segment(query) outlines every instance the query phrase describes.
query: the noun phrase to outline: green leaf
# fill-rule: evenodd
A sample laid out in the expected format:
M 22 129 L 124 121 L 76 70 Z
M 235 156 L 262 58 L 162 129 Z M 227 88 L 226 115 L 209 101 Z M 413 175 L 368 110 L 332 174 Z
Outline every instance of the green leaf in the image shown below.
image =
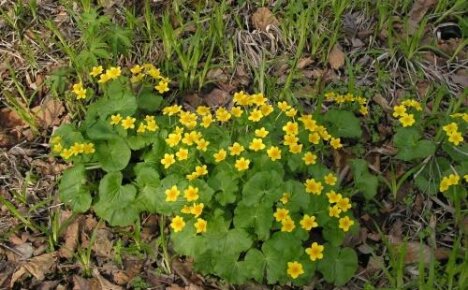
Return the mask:
M 183 198 L 183 190 L 187 187 L 188 183 L 186 179 L 178 175 L 173 174 L 168 176 L 161 180 L 160 185 L 156 188 L 152 189 L 151 195 L 142 196 L 138 198 L 138 202 L 139 206 L 151 212 L 169 215 L 180 212 L 181 208 L 187 203 Z M 176 185 L 181 193 L 177 201 L 173 202 L 166 202 L 166 196 L 165 191 L 170 188 L 175 185 Z M 149 202 L 145 204 L 145 202 Z
M 186 227 L 181 231 L 176 233 L 172 233 L 170 236 L 171 241 L 173 244 L 174 249 L 178 254 L 193 257 L 196 263 L 200 256 L 210 249 L 205 246 L 206 240 L 205 236 L 196 234 L 194 225 L 194 221 L 186 221 Z
M 97 121 L 91 124 L 87 127 L 86 132 L 87 136 L 92 140 L 98 141 L 111 139 L 117 137 L 117 135 L 110 124 L 110 123 L 104 120 L 95 120 Z
M 355 273 L 357 269 L 358 264 L 356 252 L 350 248 L 344 248 L 342 249 L 333 247 L 325 243 L 324 258 L 318 262 L 318 269 L 323 275 L 326 281 L 330 283 L 333 283 L 337 286 L 341 286 L 351 279 Z
M 157 213 L 156 209 L 158 208 L 157 202 L 162 202 L 157 198 L 158 190 L 161 184 L 158 172 L 153 168 L 148 165 L 140 165 L 135 168 L 136 176 L 136 181 L 139 191 L 137 199 L 137 202 L 140 208 L 152 213 Z
M 53 136 L 60 136 L 62 140 L 61 142 L 64 147 L 68 147 L 72 145 L 76 142 L 80 142 L 84 141 L 84 139 L 82 135 L 73 125 L 69 124 L 63 124 L 65 125 L 61 125 L 54 133 Z
M 115 137 L 103 142 L 96 143 L 96 157 L 100 162 L 103 169 L 108 172 L 118 171 L 124 169 L 130 161 L 131 151 L 129 147 L 123 138 L 119 137 Z
M 332 225 L 328 224 L 324 227 L 322 233 L 325 240 L 329 242 L 332 246 L 339 246 L 342 244 L 345 237 L 345 233 L 339 228 L 335 221 L 332 221 Z
M 198 202 L 209 203 L 210 203 L 213 195 L 215 191 L 204 181 L 201 179 L 197 179 L 193 181 L 192 180 L 191 185 L 198 188 L 199 190 L 199 197 L 200 195 Z
M 301 209 L 306 209 L 309 207 L 310 199 L 310 194 L 305 193 L 305 188 L 302 183 L 295 180 L 289 180 L 283 184 L 282 191 L 284 193 L 289 193 L 290 195 L 289 202 L 288 200 L 287 207 L 291 213 L 297 212 Z
M 262 283 L 266 266 L 266 261 L 264 256 L 262 252 L 257 249 L 253 248 L 246 253 L 244 260 L 241 264 L 242 268 L 242 272 L 243 272 L 245 276 L 255 279 L 257 282 Z
M 64 171 L 60 181 L 59 187 L 59 191 L 60 199 L 65 203 L 71 205 L 73 211 L 78 212 L 86 212 L 90 208 L 92 200 L 91 194 L 89 189 L 86 185 L 87 181 L 85 168 L 83 164 L 79 164 Z
M 398 154 L 395 156 L 398 158 L 405 161 L 410 161 L 416 159 L 421 159 L 434 154 L 436 147 L 434 142 L 427 140 L 420 140 L 421 136 L 419 132 L 416 128 L 399 128 L 394 136 L 393 142 L 399 150 Z
M 334 136 L 338 137 L 361 138 L 362 132 L 359 119 L 350 111 L 338 110 L 330 110 L 325 114 L 324 119 L 327 124 L 328 131 Z
M 235 209 L 234 224 L 236 228 L 245 228 L 243 229 L 253 228 L 259 240 L 266 240 L 270 235 L 270 230 L 272 226 L 273 222 L 273 210 L 270 205 L 266 205 L 248 206 L 243 204 L 239 204 Z
M 237 198 L 236 194 L 238 190 L 238 180 L 228 173 L 223 171 L 220 171 L 214 175 L 210 176 L 208 180 L 208 184 L 217 192 L 215 196 L 218 202 L 223 206 L 230 204 L 235 202 Z
M 139 212 L 134 202 L 136 197 L 136 187 L 130 184 L 122 185 L 122 181 L 123 177 L 121 172 L 111 172 L 104 176 L 99 185 L 99 201 L 93 206 L 97 215 L 107 221 L 112 226 L 125 226 L 133 224 L 139 218 Z
M 362 159 L 355 159 L 350 162 L 356 189 L 357 188 L 360 192 L 362 192 L 364 197 L 368 200 L 372 198 L 377 194 L 378 186 L 378 178 L 375 176 L 369 173 L 368 168 L 367 162 Z
M 143 88 L 142 92 L 139 94 L 137 98 L 138 108 L 149 112 L 153 112 L 159 109 L 161 106 L 163 99 L 162 97 L 154 92 L 154 88 L 150 87 L 145 87 L 147 88 Z
M 243 190 L 243 203 L 246 205 L 251 206 L 258 203 L 261 199 L 265 203 L 270 205 L 281 197 L 282 194 L 280 186 L 282 183 L 282 179 L 280 175 L 275 171 L 264 171 L 254 174 L 245 184 Z
M 284 283 L 290 279 L 287 276 L 287 262 L 295 260 L 302 255 L 304 250 L 302 246 L 301 241 L 297 239 L 289 233 L 279 232 L 273 234 L 271 238 L 262 245 L 262 251 L 265 257 L 267 273 L 267 280 L 269 284 L 273 284 L 277 282 Z

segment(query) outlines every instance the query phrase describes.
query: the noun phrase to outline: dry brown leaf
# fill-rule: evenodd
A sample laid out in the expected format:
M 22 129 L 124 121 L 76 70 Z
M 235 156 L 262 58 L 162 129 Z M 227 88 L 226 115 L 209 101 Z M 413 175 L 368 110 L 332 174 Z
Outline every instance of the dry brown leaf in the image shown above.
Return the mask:
M 300 59 L 299 60 L 297 64 L 297 68 L 299 69 L 303 69 L 308 66 L 312 64 L 314 62 L 311 57 L 304 57 Z
M 332 68 L 336 70 L 340 69 L 344 64 L 345 62 L 345 55 L 342 50 L 339 44 L 335 44 L 331 51 L 330 52 L 328 58 L 329 63 Z
M 210 107 L 215 108 L 222 106 L 223 106 L 229 102 L 231 98 L 230 99 L 230 95 L 227 91 L 219 89 L 220 88 L 215 88 L 209 93 L 204 97 L 205 101 Z
M 20 126 L 22 127 L 27 125 L 26 124 L 16 112 L 8 108 L 2 108 L 4 109 L 0 109 L 0 122 L 2 129 L 11 128 L 12 128 Z
M 167 290 L 185 290 L 184 288 L 176 284 L 172 284 L 172 285 L 165 288 Z
M 37 106 L 33 108 L 32 107 L 32 111 L 36 117 L 40 126 L 44 128 L 51 128 L 49 127 L 60 125 L 61 121 L 61 117 L 65 111 L 65 109 L 62 102 L 50 99 Z
M 122 287 L 114 284 L 110 282 L 100 275 L 99 271 L 95 268 L 93 270 L 93 276 L 98 279 L 99 282 L 102 290 L 119 290 L 123 289 Z
M 87 279 L 81 277 L 74 274 L 73 279 L 73 290 L 102 290 L 102 288 L 98 279 L 97 278 Z
M 186 105 L 194 109 L 203 104 L 203 100 L 199 95 L 195 93 L 190 93 L 192 94 L 188 94 L 183 97 L 184 103 Z
M 392 112 L 393 110 L 386 99 L 380 94 L 375 94 L 372 99 L 373 99 L 374 103 L 375 102 L 382 107 L 383 110 L 388 113 Z
M 413 5 L 409 13 L 409 31 L 410 33 L 414 33 L 418 28 L 418 24 L 422 19 L 429 9 L 431 9 L 437 2 L 437 0 L 416 0 Z
M 255 13 L 251 16 L 251 20 L 253 25 L 255 29 L 263 31 L 267 31 L 269 25 L 279 26 L 279 22 L 277 19 L 270 10 L 266 7 L 262 7 L 257 9 Z
M 111 238 L 111 234 L 109 230 L 105 228 L 99 228 L 101 229 L 97 229 L 96 238 L 96 239 L 93 245 L 92 249 L 95 253 L 97 256 L 102 257 L 108 258 L 112 256 L 113 243 Z
M 12 287 L 16 281 L 24 275 L 24 274 L 29 273 L 34 276 L 37 280 L 41 281 L 44 280 L 46 274 L 53 271 L 55 268 L 56 257 L 56 253 L 54 251 L 53 253 L 49 253 L 39 256 L 34 257 L 23 263 L 21 265 L 18 269 L 12 276 L 10 286 Z
M 65 258 L 69 259 L 73 257 L 75 251 L 78 244 L 79 231 L 81 218 L 77 218 L 68 226 L 64 234 L 63 239 L 64 237 L 64 242 L 60 248 L 59 251 L 59 256 Z

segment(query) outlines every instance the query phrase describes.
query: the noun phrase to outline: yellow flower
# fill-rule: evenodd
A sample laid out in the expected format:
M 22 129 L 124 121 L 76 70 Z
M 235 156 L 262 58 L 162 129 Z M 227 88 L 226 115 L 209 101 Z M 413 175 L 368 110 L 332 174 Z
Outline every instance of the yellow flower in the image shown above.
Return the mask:
M 101 74 L 100 76 L 100 80 L 99 78 L 98 83 L 105 83 L 110 80 L 110 78 L 108 74 L 107 73 L 105 74 Z
M 295 228 L 295 224 L 293 220 L 288 216 L 289 217 L 287 217 L 281 221 L 282 226 L 281 229 L 282 232 L 292 232 Z
M 255 136 L 261 138 L 265 138 L 269 133 L 269 131 L 268 131 L 263 127 L 259 129 L 256 129 L 255 132 Z
M 341 209 L 342 212 L 347 212 L 352 206 L 350 202 L 349 198 L 342 198 L 337 202 L 337 206 Z
M 197 149 L 201 151 L 206 152 L 207 149 L 209 144 L 210 144 L 210 142 L 205 140 L 206 139 L 201 139 L 197 141 L 196 140 L 197 148 Z
M 337 180 L 337 178 L 334 174 L 330 173 L 328 174 L 324 177 L 324 182 L 327 184 L 332 186 L 336 184 Z
M 262 139 L 258 138 L 254 138 L 249 145 L 249 149 L 255 151 L 255 152 L 258 151 L 262 150 L 266 147 L 263 143 Z
M 369 112 L 369 111 L 367 106 L 360 106 L 359 112 L 364 116 L 367 116 Z
M 166 153 L 161 161 L 161 164 L 164 165 L 165 170 L 175 163 L 175 161 L 174 154 L 170 154 Z
M 234 117 L 238 118 L 242 116 L 243 112 L 242 108 L 236 106 L 231 109 L 231 113 Z
M 189 181 L 191 181 L 199 177 L 197 173 L 195 172 L 190 173 L 192 174 L 187 174 L 186 177 Z
M 343 147 L 343 144 L 342 146 L 340 138 L 331 138 L 330 143 L 331 146 L 336 150 Z
M 263 113 L 258 109 L 254 109 L 249 115 L 248 119 L 251 121 L 255 122 L 259 122 L 263 117 Z
M 137 130 L 137 133 L 144 133 L 146 130 L 146 125 L 142 123 L 140 123 Z
M 91 75 L 89 76 L 96 77 L 102 73 L 103 69 L 103 67 L 101 66 L 94 66 L 89 74 Z
M 50 141 L 51 144 L 58 144 L 62 141 L 62 137 L 58 135 L 53 137 L 52 137 Z
M 107 75 L 109 79 L 117 79 L 121 74 L 121 68 L 119 67 L 112 67 L 106 70 L 106 75 Z
M 168 135 L 168 136 L 165 140 L 165 141 L 170 147 L 174 147 L 174 146 L 178 145 L 182 138 L 182 135 L 179 133 L 172 133 Z
M 84 148 L 83 148 L 82 144 L 78 143 L 73 143 L 75 144 L 71 146 L 70 149 L 73 153 L 73 155 L 77 155 L 84 152 Z
M 300 119 L 303 123 L 304 126 L 308 131 L 313 132 L 317 130 L 318 126 L 316 121 L 312 119 L 312 116 L 310 115 L 304 115 L 300 117 Z
M 450 174 L 448 177 L 448 178 L 450 185 L 455 185 L 459 184 L 460 177 L 458 176 L 460 175 L 454 174 Z
M 303 229 L 308 231 L 312 229 L 313 228 L 318 227 L 318 223 L 316 221 L 316 217 L 314 216 L 310 216 L 306 214 L 305 214 L 300 222 L 300 224 Z
M 277 208 L 277 209 L 273 216 L 275 217 L 276 221 L 280 222 L 287 218 L 289 218 L 289 210 L 288 210 L 284 208 Z
M 199 217 L 202 213 L 204 208 L 204 204 L 202 203 L 197 204 L 195 203 L 190 209 L 190 213 L 194 215 L 195 217 Z
M 260 107 L 260 110 L 265 117 L 272 113 L 274 110 L 273 106 L 272 106 L 268 104 L 265 104 Z
M 306 165 L 312 165 L 316 163 L 317 156 L 314 154 L 310 152 L 308 152 L 304 154 L 303 158 L 302 158 Z
M 212 115 L 210 114 L 207 115 L 202 117 L 202 125 L 204 128 L 208 128 L 211 124 L 213 121 Z
M 221 107 L 216 110 L 216 118 L 219 122 L 223 123 L 229 121 L 231 117 L 231 115 L 225 108 Z
M 208 174 L 207 165 L 204 165 L 200 166 L 196 166 L 195 169 L 195 173 L 199 176 L 207 175 Z
M 198 116 L 195 114 L 190 112 L 186 112 L 182 111 L 180 114 L 179 122 L 186 127 L 190 129 L 194 128 L 197 124 L 197 122 Z
M 95 151 L 94 144 L 92 143 L 87 143 L 83 144 L 83 153 L 86 154 L 93 154 Z
M 239 171 L 243 171 L 248 169 L 249 168 L 250 160 L 243 157 L 241 158 L 236 160 L 235 164 L 235 168 Z
M 176 153 L 177 160 L 181 161 L 184 160 L 188 159 L 188 150 L 183 148 L 180 148 Z
M 197 114 L 199 114 L 201 116 L 205 116 L 210 114 L 210 108 L 206 106 L 198 106 L 196 110 Z
M 317 130 L 323 140 L 327 141 L 328 140 L 332 137 L 331 136 L 328 132 L 324 126 L 317 126 Z
M 172 105 L 174 106 L 170 106 L 163 108 L 163 115 L 173 116 L 173 115 L 177 114 L 181 111 L 182 107 L 179 105 Z
M 299 128 L 297 123 L 295 122 L 290 122 L 290 121 L 286 123 L 287 124 L 283 126 L 282 129 L 287 135 L 297 135 L 299 131 L 298 130 Z
M 327 198 L 328 196 L 329 203 L 335 203 L 339 202 L 342 198 L 342 195 L 338 193 L 337 193 L 333 190 L 332 190 L 327 193 L 326 194 Z
M 146 128 L 148 131 L 153 132 L 154 132 L 159 128 L 156 122 L 157 121 L 147 121 Z
M 189 186 L 184 192 L 184 196 L 188 202 L 198 200 L 199 196 L 199 190 L 197 187 Z
M 132 74 L 139 74 L 143 71 L 143 67 L 139 65 L 134 65 L 130 70 Z
M 173 202 L 177 201 L 178 196 L 180 195 L 180 191 L 178 189 L 176 185 L 173 186 L 165 191 L 166 197 L 165 201 L 168 202 Z
M 201 233 L 206 232 L 207 226 L 207 221 L 200 218 L 199 217 L 194 225 L 195 229 L 196 229 L 196 233 Z
M 273 161 L 282 159 L 281 158 L 281 149 L 279 147 L 275 146 L 271 146 L 267 151 L 268 157 Z
M 156 84 L 155 88 L 160 94 L 162 94 L 169 91 L 169 85 L 167 81 L 166 81 L 163 80 L 159 81 L 157 85 Z
M 308 254 L 312 262 L 313 261 L 319 260 L 323 259 L 323 256 L 324 246 L 319 244 L 315 242 L 313 242 L 309 248 L 306 248 L 305 252 Z
M 288 265 L 287 274 L 292 277 L 291 278 L 295 279 L 304 273 L 303 266 L 299 262 L 295 261 L 291 262 L 288 262 Z
M 186 214 L 190 214 L 191 212 L 191 207 L 187 205 L 184 205 L 182 209 L 181 210 L 182 213 Z
M 142 74 L 136 74 L 138 75 L 133 75 L 130 79 L 131 83 L 137 83 L 141 81 L 144 77 L 146 75 Z
M 328 92 L 324 94 L 326 101 L 333 101 L 335 99 L 336 93 L 334 92 Z
M 414 115 L 412 114 L 403 114 L 399 119 L 399 120 L 403 127 L 407 127 L 412 126 L 415 122 Z
M 354 221 L 347 216 L 345 216 L 339 220 L 339 228 L 343 230 L 344 232 L 348 232 L 350 227 L 354 224 Z
M 457 132 L 448 133 L 449 139 L 448 137 L 448 141 L 452 143 L 457 146 L 462 142 L 464 141 L 464 139 L 460 132 L 456 131 Z
M 393 117 L 397 118 L 402 116 L 406 114 L 406 107 L 403 105 L 396 105 L 395 107 L 394 105 L 393 112 Z
M 159 69 L 158 69 L 153 66 L 154 67 L 149 68 L 148 72 L 147 70 L 148 76 L 149 74 L 152 78 L 156 79 L 160 79 L 161 78 L 161 74 Z M 168 82 L 166 81 L 165 81 L 166 83 Z
M 288 110 L 292 108 L 291 107 L 287 102 L 283 101 L 284 102 L 278 102 L 277 105 L 279 109 L 283 112 L 284 112 Z
M 446 176 L 442 178 L 439 189 L 442 192 L 444 192 L 448 190 L 450 186 L 459 184 L 460 177 L 456 174 L 451 174 L 448 176 Z
M 63 149 L 63 147 L 61 143 L 56 143 L 58 144 L 54 144 L 52 148 L 52 151 L 55 153 L 60 153 Z
M 448 134 L 452 133 L 453 132 L 457 132 L 458 130 L 458 125 L 454 122 L 448 124 L 444 126 L 443 125 L 443 130 Z
M 111 118 L 110 124 L 113 125 L 117 125 L 121 122 L 122 118 L 120 114 L 116 114 L 118 115 L 112 115 Z
M 229 147 L 230 153 L 230 155 L 235 156 L 239 155 L 244 151 L 244 147 L 238 143 L 236 142 L 231 146 Z
M 233 99 L 234 103 L 238 104 L 242 106 L 247 106 L 249 103 L 250 102 L 249 97 L 247 94 L 242 91 L 238 92 L 236 92 L 233 97 Z
M 289 134 L 285 134 L 283 138 L 283 144 L 287 146 L 288 146 L 296 144 L 299 140 L 295 135 Z
M 252 103 L 258 106 L 261 106 L 265 104 L 267 99 L 266 99 L 262 93 L 258 93 L 251 96 L 252 100 L 251 101 Z
M 420 103 L 415 100 L 406 100 L 402 102 L 402 105 L 415 108 L 416 110 L 421 111 L 422 109 L 422 107 Z
M 218 152 L 214 153 L 215 162 L 219 163 L 220 162 L 224 160 L 226 158 L 227 154 L 226 150 L 222 149 L 221 148 Z
M 70 158 L 74 155 L 73 151 L 70 149 L 63 149 L 60 155 L 62 158 L 66 160 Z
M 196 131 L 192 131 L 190 132 L 184 133 L 184 138 L 183 136 L 182 143 L 183 143 L 189 146 L 190 146 L 199 141 L 201 137 L 201 133 Z
M 282 198 L 281 196 L 280 200 L 283 204 L 287 204 L 289 202 L 290 194 L 288 193 L 283 193 Z
M 338 218 L 341 212 L 341 210 L 339 206 L 337 205 L 333 205 L 335 206 L 329 207 L 329 215 L 330 217 L 334 217 Z
M 320 135 L 316 132 L 312 132 L 314 133 L 309 134 L 309 142 L 316 145 L 319 144 L 320 140 Z
M 185 226 L 185 224 L 184 219 L 180 216 L 176 215 L 172 220 L 170 226 L 174 231 L 174 232 L 178 232 L 182 230 Z
M 287 110 L 285 114 L 290 117 L 292 117 L 296 116 L 297 112 L 297 110 L 293 108 L 289 109 L 288 112 Z
M 135 123 L 136 119 L 132 117 L 128 116 L 126 118 L 121 121 L 121 126 L 125 129 L 134 129 L 135 127 Z
M 322 184 L 314 179 L 315 178 L 310 178 L 312 179 L 307 179 L 305 183 L 306 191 L 306 192 L 318 195 L 322 192 L 323 188 Z
M 289 147 L 289 152 L 293 153 L 294 154 L 298 154 L 302 152 L 303 145 L 301 144 L 297 144 L 297 143 L 295 144 L 290 144 Z

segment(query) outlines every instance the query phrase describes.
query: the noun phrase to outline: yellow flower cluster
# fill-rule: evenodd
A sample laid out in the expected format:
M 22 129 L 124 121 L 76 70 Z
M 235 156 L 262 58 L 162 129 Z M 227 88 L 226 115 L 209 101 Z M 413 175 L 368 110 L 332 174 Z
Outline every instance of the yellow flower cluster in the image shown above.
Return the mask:
M 439 188 L 440 192 L 444 192 L 448 190 L 450 187 L 451 186 L 458 185 L 460 180 L 460 179 L 459 175 L 455 174 L 451 174 L 448 176 L 444 176 L 441 181 L 440 184 Z
M 111 125 L 121 125 L 124 129 L 128 130 L 129 129 L 135 129 L 135 124 L 136 120 L 137 119 L 130 116 L 126 116 L 124 119 L 120 114 L 116 114 L 111 116 L 109 121 Z M 144 121 L 141 121 L 136 131 L 140 134 L 147 132 L 154 132 L 158 130 L 159 128 L 157 124 L 154 116 L 146 115 Z
M 442 127 L 445 132 L 447 137 L 448 137 L 448 141 L 452 143 L 457 146 L 462 142 L 464 141 L 464 139 L 461 133 L 458 129 L 458 127 L 457 123 L 453 122 L 450 123 Z
M 137 83 L 144 79 L 145 76 L 147 75 L 154 79 L 158 81 L 154 88 L 161 94 L 165 93 L 165 92 L 169 91 L 169 86 L 170 80 L 166 77 L 163 76 L 158 68 L 151 64 L 145 64 L 141 65 L 137 65 L 133 66 L 130 70 L 132 74 L 131 81 L 133 83 Z
M 83 86 L 82 82 L 81 82 L 74 84 L 72 88 L 72 92 L 76 95 L 76 99 L 80 100 L 81 99 L 85 99 L 86 97 L 86 93 L 87 91 Z
M 202 214 L 204 207 L 204 203 L 194 203 L 190 205 L 186 205 L 181 209 L 181 213 L 186 214 L 192 214 L 197 220 L 194 226 L 197 233 L 201 233 L 206 232 L 207 228 L 207 221 L 198 217 Z M 197 187 L 189 186 L 184 190 L 184 197 L 187 202 L 191 202 L 195 201 L 199 199 L 199 190 Z M 166 202 L 176 202 L 180 194 L 180 190 L 175 185 L 165 191 L 166 197 Z M 183 217 L 178 215 L 173 218 L 170 227 L 176 232 L 182 231 L 185 226 L 185 222 Z
M 408 113 L 409 108 L 410 109 L 414 109 L 417 111 L 422 111 L 422 107 L 420 103 L 415 100 L 405 100 L 399 105 L 394 106 L 393 111 L 393 117 L 398 118 L 399 118 L 399 121 L 403 127 L 408 127 L 412 126 L 415 122 L 414 114 L 412 113 Z
M 361 96 L 354 96 L 350 93 L 344 94 L 346 95 L 341 95 L 335 92 L 328 92 L 323 96 L 325 96 L 325 100 L 329 102 L 334 102 L 337 104 L 353 103 L 357 103 L 359 106 L 359 112 L 364 116 L 368 115 L 368 109 L 365 98 Z
M 306 248 L 305 251 L 308 254 L 311 261 L 314 261 L 323 259 L 323 256 L 324 246 L 317 243 L 318 242 L 313 242 L 310 247 Z M 287 265 L 287 273 L 292 279 L 296 279 L 297 278 L 304 273 L 303 265 L 296 261 L 292 261 L 294 262 L 288 262 Z
M 68 148 L 64 148 L 61 142 L 62 138 L 59 136 L 54 136 L 50 141 L 52 145 L 52 151 L 55 153 L 59 154 L 62 158 L 66 160 L 72 158 L 70 157 L 76 156 L 80 154 L 88 154 L 86 155 L 93 154 L 95 151 L 94 144 L 92 143 L 80 143 L 76 142 L 71 146 Z
M 453 118 L 460 118 L 464 120 L 464 122 L 468 122 L 468 113 L 455 113 L 450 116 Z
M 330 204 L 329 211 L 329 216 L 332 217 L 339 218 L 339 227 L 345 232 L 349 231 L 350 227 L 354 225 L 354 221 L 347 216 L 340 218 L 340 214 L 348 211 L 352 206 L 349 198 L 345 197 L 338 193 L 336 193 L 333 189 L 326 194 Z

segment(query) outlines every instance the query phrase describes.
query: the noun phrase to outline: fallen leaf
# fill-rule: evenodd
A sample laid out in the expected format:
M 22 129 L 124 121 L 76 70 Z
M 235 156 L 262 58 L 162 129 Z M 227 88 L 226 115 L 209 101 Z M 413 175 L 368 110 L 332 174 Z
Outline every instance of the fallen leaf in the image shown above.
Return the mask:
M 100 275 L 99 271 L 95 268 L 94 267 L 92 274 L 93 272 L 93 276 L 98 279 L 99 282 L 102 290 L 119 290 L 123 289 L 122 287 L 114 284 L 110 282 Z
M 13 273 L 10 284 L 12 288 L 16 281 L 24 275 L 24 274 L 29 273 L 34 276 L 37 280 L 41 281 L 45 279 L 45 274 L 52 272 L 55 268 L 56 257 L 56 253 L 55 252 L 49 253 L 39 256 L 34 257 L 20 264 L 20 266 L 17 271 Z
M 304 57 L 300 59 L 299 60 L 297 64 L 297 68 L 299 69 L 303 69 L 308 66 L 312 64 L 314 62 L 311 57 Z
M 455 74 L 450 75 L 451 80 L 455 83 L 465 88 L 468 87 L 468 70 L 466 69 L 461 69 Z
M 26 124 L 16 112 L 8 108 L 2 108 L 4 109 L 0 109 L 0 124 L 2 124 L 2 128 L 4 129 L 9 128 L 14 128 L 20 126 L 22 127 L 27 125 Z
M 255 29 L 263 31 L 267 31 L 270 25 L 278 26 L 279 25 L 279 21 L 277 19 L 270 10 L 266 7 L 262 7 L 257 9 L 255 13 L 251 16 L 251 20 L 253 25 Z
M 184 103 L 185 105 L 191 107 L 189 108 L 195 109 L 203 103 L 203 100 L 198 94 L 194 93 L 190 93 L 192 94 L 188 94 L 183 97 Z
M 382 107 L 382 108 L 385 112 L 389 113 L 393 111 L 392 107 L 391 107 L 386 99 L 380 94 L 375 94 L 372 99 L 374 99 L 372 100 L 378 104 L 378 105 Z
M 74 274 L 73 279 L 73 290 L 102 290 L 102 288 L 98 279 L 97 278 L 87 279 L 81 277 Z
M 112 257 L 113 241 L 112 243 L 111 235 L 110 231 L 104 228 L 99 228 L 101 229 L 97 229 L 96 238 L 96 239 L 93 245 L 92 249 L 97 256 L 107 258 Z
M 204 97 L 206 103 L 212 108 L 218 108 L 218 107 L 226 105 L 230 100 L 230 95 L 227 91 L 219 89 L 220 88 L 214 88 L 213 90 Z
M 337 70 L 341 68 L 344 64 L 345 60 L 345 56 L 339 44 L 335 44 L 329 54 L 328 59 L 330 66 L 335 70 Z
M 35 107 L 31 110 L 36 117 L 38 121 L 38 125 L 44 128 L 51 128 L 49 127 L 60 125 L 62 119 L 60 118 L 65 111 L 65 109 L 61 101 L 54 100 L 50 99 Z
M 69 259 L 72 258 L 76 249 L 78 244 L 78 240 L 80 224 L 81 218 L 77 218 L 67 227 L 65 232 L 63 236 L 64 242 L 61 246 L 59 250 L 59 256 L 65 258 Z M 67 219 L 71 216 L 71 213 L 67 212 L 64 218 Z
M 409 13 L 409 29 L 410 34 L 414 33 L 418 28 L 418 24 L 422 19 L 429 9 L 431 9 L 437 2 L 437 0 L 416 0 L 413 5 Z

